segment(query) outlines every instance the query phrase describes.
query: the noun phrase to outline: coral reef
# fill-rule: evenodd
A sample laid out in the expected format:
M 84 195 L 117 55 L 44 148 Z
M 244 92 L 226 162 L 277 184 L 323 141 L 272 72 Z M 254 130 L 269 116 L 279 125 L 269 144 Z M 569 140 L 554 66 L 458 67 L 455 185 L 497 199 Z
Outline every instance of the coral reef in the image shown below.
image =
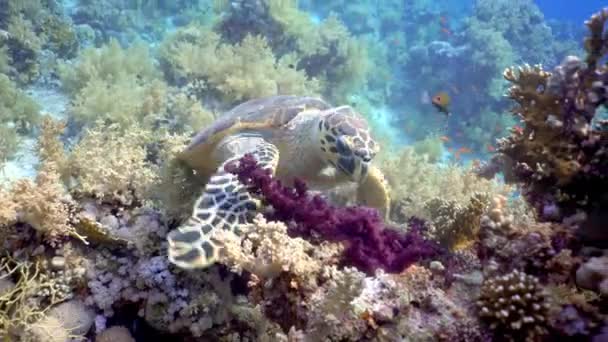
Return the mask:
M 587 55 L 584 61 L 574 57 L 568 57 L 552 72 L 545 71 L 539 66 L 527 66 L 517 69 L 511 68 L 506 70 L 504 76 L 512 84 L 508 95 L 516 104 L 513 114 L 522 121 L 522 126 L 513 128 L 510 136 L 500 141 L 495 163 L 502 163 L 507 180 L 518 182 L 524 185 L 524 194 L 536 209 L 541 219 L 557 221 L 581 211 L 586 215 L 585 227 L 592 239 L 606 239 L 597 225 L 606 216 L 601 208 L 606 206 L 605 194 L 608 184 L 602 170 L 606 170 L 606 127 L 602 120 L 594 120 L 597 109 L 607 103 L 606 88 L 608 70 L 600 61 L 608 52 L 605 25 L 608 15 L 608 10 L 602 10 L 586 22 L 590 32 L 585 44 Z
M 604 296 L 608 296 L 608 256 L 603 256 L 601 257 L 592 257 L 579 268 L 576 272 L 576 282 L 580 287 L 596 291 L 597 292 Z
M 474 1 L 468 18 L 458 2 L 306 0 L 212 1 L 86 1 L 8 0 L 0 10 L 0 165 L 14 163 L 14 156 L 33 155 L 35 176 L 0 186 L 0 339 L 10 341 L 131 341 L 148 340 L 213 341 L 378 341 L 601 340 L 608 336 L 606 238 L 605 230 L 607 125 L 604 110 L 608 101 L 606 9 L 589 19 L 584 61 L 570 57 L 550 73 L 537 65 L 498 71 L 521 60 L 551 64 L 572 48 L 573 31 L 546 21 L 531 0 Z M 176 157 L 187 145 L 192 133 L 214 121 L 226 108 L 246 99 L 277 93 L 315 94 L 362 111 L 380 134 L 392 128 L 408 147 L 395 148 L 387 132 L 382 155 L 375 159 L 392 186 L 391 222 L 384 223 L 375 210 L 356 205 L 347 188 L 312 194 L 300 180 L 286 186 L 258 167 L 250 155 L 229 167 L 266 206 L 238 235 L 226 230 L 216 233 L 223 244 L 218 263 L 203 270 L 180 270 L 166 260 L 167 234 L 191 215 L 193 201 L 203 185 L 194 171 L 183 167 Z M 427 99 L 437 91 L 447 91 L 453 99 L 450 117 L 429 114 L 433 109 Z M 494 150 L 493 140 L 504 135 L 517 119 L 522 121 L 498 145 L 493 163 L 478 167 L 474 158 Z M 521 188 L 478 177 L 473 171 L 455 164 L 462 161 L 488 176 L 502 170 L 507 181 L 521 184 Z M 500 96 L 508 83 L 515 116 L 501 114 L 508 101 Z

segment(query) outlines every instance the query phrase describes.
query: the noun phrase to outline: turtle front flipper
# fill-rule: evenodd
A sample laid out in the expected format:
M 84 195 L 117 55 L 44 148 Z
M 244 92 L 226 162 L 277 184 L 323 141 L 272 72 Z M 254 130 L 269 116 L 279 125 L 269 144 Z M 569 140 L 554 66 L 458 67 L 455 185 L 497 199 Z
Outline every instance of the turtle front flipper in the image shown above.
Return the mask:
M 225 167 L 228 163 L 235 162 L 247 153 L 253 154 L 261 167 L 271 169 L 273 173 L 278 165 L 279 152 L 275 146 L 266 142 L 262 142 L 249 151 L 243 151 L 223 163 L 211 177 L 204 189 L 203 193 L 194 205 L 192 216 L 182 225 L 168 234 L 168 257 L 170 261 L 179 267 L 187 269 L 202 268 L 209 266 L 217 261 L 223 242 L 214 237 L 214 231 L 220 229 L 229 230 L 239 235 L 239 226 L 251 222 L 258 208 L 258 202 L 238 179 L 236 175 L 226 172 Z
M 360 204 L 378 209 L 386 220 L 388 219 L 390 212 L 390 196 L 388 184 L 382 172 L 376 167 L 370 166 L 368 174 L 365 180 L 358 186 L 357 193 L 357 199 Z

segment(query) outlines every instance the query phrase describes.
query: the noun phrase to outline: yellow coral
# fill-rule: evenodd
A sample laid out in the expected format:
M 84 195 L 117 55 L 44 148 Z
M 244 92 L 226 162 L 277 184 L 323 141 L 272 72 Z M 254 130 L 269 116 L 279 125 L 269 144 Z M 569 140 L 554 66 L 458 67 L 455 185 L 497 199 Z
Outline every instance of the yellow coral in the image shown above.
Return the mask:
M 70 224 L 71 217 L 70 212 L 70 202 L 60 180 L 60 175 L 53 164 L 47 164 L 43 169 L 39 170 L 35 183 L 29 180 L 20 180 L 16 182 L 11 190 L 11 200 L 16 203 L 17 213 L 17 219 L 28 224 L 52 241 L 56 238 L 64 236 L 74 236 L 86 242 L 75 230 Z
M 69 166 L 74 183 L 69 190 L 79 196 L 92 196 L 102 200 L 117 200 L 125 204 L 131 204 L 135 199 L 143 200 L 146 194 L 158 181 L 158 169 L 148 161 L 146 145 L 152 139 L 150 133 L 135 126 L 127 131 L 123 132 L 118 124 L 106 125 L 98 121 L 95 127 L 87 131 L 84 137 L 74 148 L 69 158 Z
M 4 226 L 9 225 L 15 222 L 17 218 L 17 206 L 10 196 L 10 193 L 4 189 L 0 189 L 0 226 Z M 1 233 L 0 236 L 4 236 Z M 0 233 L 2 230 L 0 228 Z
M 161 81 L 155 80 L 143 85 L 136 77 L 122 77 L 111 83 L 98 79 L 91 80 L 76 96 L 70 109 L 72 116 L 82 122 L 89 123 L 99 119 L 107 119 L 124 127 L 128 127 L 133 124 L 143 122 L 147 116 L 161 112 L 165 106 L 167 86 Z
M 190 80 L 201 79 L 205 80 L 208 86 L 220 92 L 227 101 L 236 101 L 277 94 L 314 94 L 318 92 L 320 86 L 316 80 L 307 78 L 305 74 L 287 66 L 296 62 L 293 56 L 285 57 L 282 61 L 276 59 L 265 38 L 260 36 L 246 36 L 243 41 L 234 45 L 228 44 L 221 44 L 219 36 L 210 30 L 191 26 L 166 39 L 161 50 L 161 56 L 165 64 L 169 66 L 169 72 L 176 77 L 184 77 Z
M 143 43 L 138 43 L 126 49 L 122 48 L 117 40 L 111 39 L 109 43 L 98 49 L 90 48 L 83 51 L 82 52 L 75 63 L 63 63 L 58 66 L 58 70 L 63 86 L 70 94 L 74 95 L 86 86 L 92 80 L 106 81 L 109 85 L 125 77 L 137 77 L 143 84 L 160 77 L 159 73 L 155 68 L 152 60 L 146 47 Z
M 65 128 L 65 122 L 52 120 L 54 119 L 48 116 L 43 119 L 41 125 L 41 129 L 36 148 L 39 158 L 42 163 L 53 163 L 57 168 L 57 169 L 62 176 L 64 175 L 67 161 L 63 143 L 59 139 Z
M 440 198 L 447 201 L 452 201 L 465 205 L 474 193 L 485 193 L 491 196 L 495 194 L 508 194 L 512 188 L 493 180 L 487 180 L 479 177 L 472 172 L 456 165 L 443 166 L 431 163 L 426 157 L 416 154 L 412 148 L 405 148 L 395 157 L 391 156 L 391 151 L 385 151 L 380 157 L 379 165 L 383 165 L 383 170 L 392 189 L 394 206 L 403 203 L 392 212 L 406 219 L 411 216 L 428 217 L 428 214 L 424 207 L 425 203 L 434 198 Z
M 85 239 L 77 233 L 71 225 L 71 208 L 73 204 L 63 186 L 60 169 L 57 163 L 64 162 L 62 147 L 55 136 L 63 129 L 62 123 L 55 123 L 47 119 L 43 123 L 43 129 L 40 135 L 38 143 L 39 156 L 41 161 L 41 166 L 34 182 L 28 179 L 23 179 L 16 181 L 8 191 L 2 190 L 2 196 L 3 208 L 0 213 L 0 225 L 7 225 L 12 224 L 17 221 L 27 223 L 49 240 L 53 241 L 57 238 L 65 236 L 73 236 L 86 243 Z

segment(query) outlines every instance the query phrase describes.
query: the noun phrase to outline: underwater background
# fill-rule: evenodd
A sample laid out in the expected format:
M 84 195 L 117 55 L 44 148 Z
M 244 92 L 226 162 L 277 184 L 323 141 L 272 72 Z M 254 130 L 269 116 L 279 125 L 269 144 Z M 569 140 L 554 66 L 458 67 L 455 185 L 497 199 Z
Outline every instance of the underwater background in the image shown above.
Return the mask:
M 608 341 L 608 9 L 606 1 L 474 0 L 469 1 L 427 0 L 0 0 L 0 341 Z M 278 132 L 272 117 L 228 121 L 224 115 L 242 102 L 278 95 L 323 99 L 328 107 L 348 106 L 364 118 L 379 150 L 370 154 L 374 170 L 366 181 L 330 184 L 329 189 L 308 189 L 305 169 L 297 182 L 281 182 L 248 155 L 238 159 L 238 167 L 226 169 L 260 205 L 236 231 L 216 229 L 213 238 L 223 249 L 214 264 L 188 269 L 169 261 L 170 234 L 190 223 L 208 181 L 201 169 L 220 167 L 212 154 L 218 140 L 239 130 Z M 317 142 L 304 131 L 284 144 L 306 152 L 317 151 Z M 196 143 L 206 154 L 184 156 L 192 137 L 208 128 L 206 141 Z M 386 209 L 359 199 L 378 195 Z M 323 115 L 307 107 L 303 115 Z M 274 114 L 292 113 L 278 105 Z

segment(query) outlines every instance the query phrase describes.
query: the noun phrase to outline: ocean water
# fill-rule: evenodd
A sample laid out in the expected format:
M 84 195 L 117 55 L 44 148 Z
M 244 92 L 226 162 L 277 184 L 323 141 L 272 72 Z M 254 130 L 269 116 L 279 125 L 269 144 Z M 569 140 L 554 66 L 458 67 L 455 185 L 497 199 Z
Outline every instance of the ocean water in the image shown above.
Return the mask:
M 608 260 L 607 207 L 608 5 L 607 1 L 454 0 L 0 0 L 0 341 L 592 341 L 608 341 Z

